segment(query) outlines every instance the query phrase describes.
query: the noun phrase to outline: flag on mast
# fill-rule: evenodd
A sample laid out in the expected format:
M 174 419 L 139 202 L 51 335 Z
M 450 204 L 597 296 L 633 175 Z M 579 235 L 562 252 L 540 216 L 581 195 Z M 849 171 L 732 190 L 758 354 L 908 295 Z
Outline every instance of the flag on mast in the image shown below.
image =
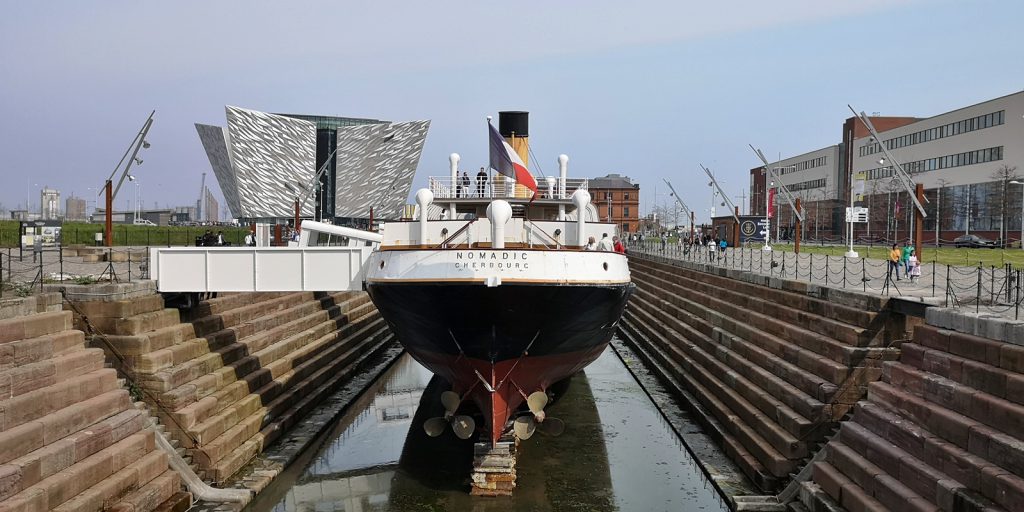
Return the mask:
M 515 180 L 516 183 L 530 189 L 536 196 L 537 190 L 536 181 L 519 156 L 503 138 L 492 124 L 488 123 L 489 127 L 489 151 L 490 167 L 499 173 Z

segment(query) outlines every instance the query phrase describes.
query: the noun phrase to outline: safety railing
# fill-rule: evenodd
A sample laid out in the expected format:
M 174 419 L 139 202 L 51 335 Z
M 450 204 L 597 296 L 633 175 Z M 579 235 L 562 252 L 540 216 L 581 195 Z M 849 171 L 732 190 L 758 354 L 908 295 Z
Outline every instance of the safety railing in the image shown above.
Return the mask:
M 504 199 L 511 198 L 530 199 L 531 192 L 523 186 L 515 184 L 501 175 L 479 180 L 474 176 L 470 176 L 468 180 L 460 177 L 453 182 L 450 176 L 434 176 L 428 177 L 428 189 L 434 194 L 434 200 L 460 198 Z M 534 199 L 554 199 L 567 200 L 571 198 L 573 192 L 578 189 L 588 190 L 589 184 L 588 179 L 570 178 L 565 179 L 565 190 L 564 195 L 559 182 L 560 178 L 553 177 L 545 178 L 537 178 L 538 196 Z
M 92 248 L 75 249 L 59 246 L 40 251 L 21 251 L 11 248 L 0 249 L 0 298 L 7 296 L 26 296 L 43 291 L 44 285 L 65 283 L 88 284 L 107 282 L 128 282 L 149 278 L 149 248 L 141 247 Z

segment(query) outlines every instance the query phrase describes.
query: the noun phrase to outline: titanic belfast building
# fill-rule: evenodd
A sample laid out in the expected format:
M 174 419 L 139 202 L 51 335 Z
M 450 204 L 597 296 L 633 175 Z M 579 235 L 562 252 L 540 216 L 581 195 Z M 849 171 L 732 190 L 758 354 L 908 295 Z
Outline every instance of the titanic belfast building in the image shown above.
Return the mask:
M 372 215 L 379 219 L 396 219 L 400 217 L 415 173 L 429 126 L 429 121 L 390 122 L 380 120 L 309 115 L 275 114 L 226 106 L 226 127 L 196 124 L 197 130 L 232 216 L 244 222 L 276 222 L 294 217 L 295 200 L 301 203 L 301 216 L 345 225 L 358 224 Z

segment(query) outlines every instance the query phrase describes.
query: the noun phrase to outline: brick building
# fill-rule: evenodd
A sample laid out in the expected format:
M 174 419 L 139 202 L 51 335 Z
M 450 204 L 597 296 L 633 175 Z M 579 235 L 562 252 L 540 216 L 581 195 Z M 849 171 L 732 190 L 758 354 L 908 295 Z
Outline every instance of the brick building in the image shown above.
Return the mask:
M 590 179 L 588 184 L 593 204 L 597 209 L 600 221 L 618 224 L 621 233 L 638 231 L 640 202 L 639 200 L 640 190 L 639 184 L 632 183 L 630 178 L 619 174 L 610 174 L 603 177 Z

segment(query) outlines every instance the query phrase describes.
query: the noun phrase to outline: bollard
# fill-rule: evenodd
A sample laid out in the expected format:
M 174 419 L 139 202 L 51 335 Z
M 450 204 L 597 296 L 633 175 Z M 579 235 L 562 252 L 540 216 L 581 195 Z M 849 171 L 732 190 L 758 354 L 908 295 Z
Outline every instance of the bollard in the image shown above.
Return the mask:
M 830 256 L 826 254 L 825 275 L 825 285 L 828 286 L 829 284 L 829 276 L 830 278 L 829 269 L 829 264 Z
M 976 313 L 980 313 L 980 299 L 982 291 L 981 287 L 982 285 L 982 274 L 983 270 L 982 266 L 982 262 L 979 262 L 977 269 L 977 277 L 976 300 Z
M 935 295 L 936 287 L 936 261 L 937 260 L 933 259 L 932 266 L 932 297 L 936 296 Z
M 863 290 L 865 293 L 867 288 L 866 284 L 867 282 L 866 273 L 866 258 L 861 258 L 862 264 L 862 276 Z
M 845 289 L 847 281 L 847 258 L 844 254 L 843 259 L 843 288 Z

